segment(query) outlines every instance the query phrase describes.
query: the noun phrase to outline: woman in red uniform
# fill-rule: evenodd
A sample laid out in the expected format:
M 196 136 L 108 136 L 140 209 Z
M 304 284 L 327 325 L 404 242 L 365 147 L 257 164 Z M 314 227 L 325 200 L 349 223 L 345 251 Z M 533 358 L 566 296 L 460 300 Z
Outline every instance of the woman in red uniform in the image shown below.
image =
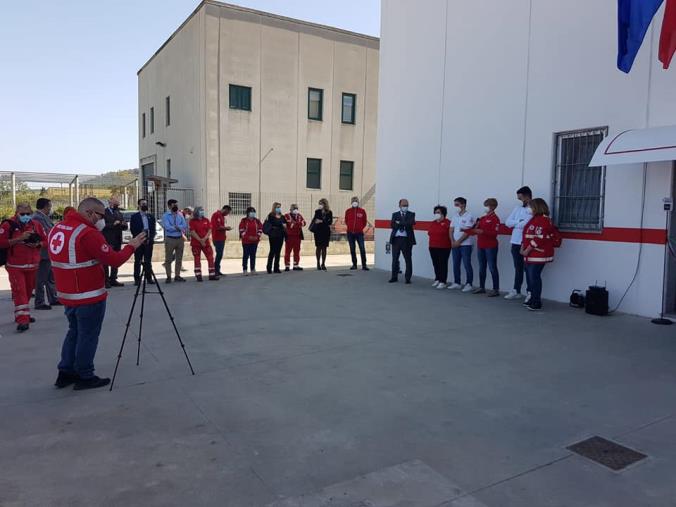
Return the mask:
M 205 213 L 203 207 L 196 207 L 190 222 L 190 226 L 191 247 L 194 260 L 194 269 L 196 278 L 198 282 L 202 282 L 201 263 L 201 253 L 204 253 L 208 263 L 209 275 L 209 280 L 219 280 L 219 276 L 216 274 L 215 270 L 213 250 L 210 242 L 211 230 L 211 222 L 205 217 Z
M 489 198 L 484 201 L 486 214 L 480 218 L 473 233 L 477 235 L 477 250 L 479 265 L 479 276 L 480 286 L 472 292 L 475 294 L 486 294 L 490 297 L 497 297 L 499 294 L 499 274 L 497 265 L 498 249 L 498 240 L 497 238 L 501 222 L 495 211 L 498 205 L 498 201 L 494 198 Z M 491 271 L 493 289 L 487 292 L 485 288 L 487 272 L 487 268 Z
M 263 225 L 260 220 L 256 217 L 256 211 L 254 207 L 248 207 L 246 211 L 246 216 L 240 221 L 239 228 L 239 233 L 243 248 L 243 274 L 247 276 L 248 263 L 250 263 L 250 270 L 252 275 L 256 275 L 255 263 L 256 265 L 256 255 L 258 244 L 263 233 Z
M 304 238 L 302 229 L 307 224 L 300 212 L 297 204 L 291 204 L 289 213 L 284 216 L 287 224 L 286 231 L 284 263 L 285 261 L 285 271 L 289 271 L 291 264 L 291 256 L 293 253 L 293 271 L 303 271 L 299 265 L 300 261 L 300 255 L 301 243 Z
M 435 220 L 431 223 L 428 231 L 429 241 L 429 249 L 435 273 L 435 280 L 432 286 L 438 289 L 444 289 L 447 287 L 448 265 L 451 249 L 450 228 L 451 222 L 447 218 L 447 207 L 439 205 L 434 208 Z
M 14 314 L 18 332 L 23 332 L 29 329 L 29 324 L 35 320 L 30 317 L 30 298 L 35 286 L 36 275 L 40 260 L 40 251 L 42 247 L 46 247 L 46 236 L 41 225 L 31 220 L 32 212 L 31 207 L 27 204 L 19 204 L 16 209 L 16 215 L 9 220 L 4 220 L 0 226 L 0 249 L 7 249 L 6 265 L 14 304 Z
M 533 217 L 524 228 L 521 250 L 525 262 L 527 279 L 531 288 L 531 300 L 524 304 L 529 310 L 536 311 L 541 310 L 542 306 L 541 298 L 542 288 L 541 274 L 546 264 L 554 261 L 554 248 L 560 246 L 561 240 L 559 232 L 549 217 L 550 212 L 547 204 L 542 198 L 537 198 L 530 201 L 529 206 L 531 208 Z

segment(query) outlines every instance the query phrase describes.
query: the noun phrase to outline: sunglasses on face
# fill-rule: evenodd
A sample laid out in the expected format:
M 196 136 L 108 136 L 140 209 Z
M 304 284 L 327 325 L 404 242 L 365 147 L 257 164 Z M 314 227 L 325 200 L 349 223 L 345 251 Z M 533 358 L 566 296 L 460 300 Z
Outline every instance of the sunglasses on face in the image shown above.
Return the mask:
M 23 212 L 19 213 L 19 216 L 29 216 L 33 215 L 29 212 Z

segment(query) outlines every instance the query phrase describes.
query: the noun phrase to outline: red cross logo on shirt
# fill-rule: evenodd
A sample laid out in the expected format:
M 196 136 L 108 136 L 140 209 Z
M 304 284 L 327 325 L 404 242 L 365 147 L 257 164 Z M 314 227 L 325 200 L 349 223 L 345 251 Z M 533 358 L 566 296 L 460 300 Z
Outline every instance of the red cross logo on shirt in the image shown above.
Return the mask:
M 64 247 L 65 237 L 64 233 L 59 231 L 60 232 L 55 233 L 52 238 L 50 242 L 50 246 L 49 247 L 52 254 L 56 255 L 60 253 Z

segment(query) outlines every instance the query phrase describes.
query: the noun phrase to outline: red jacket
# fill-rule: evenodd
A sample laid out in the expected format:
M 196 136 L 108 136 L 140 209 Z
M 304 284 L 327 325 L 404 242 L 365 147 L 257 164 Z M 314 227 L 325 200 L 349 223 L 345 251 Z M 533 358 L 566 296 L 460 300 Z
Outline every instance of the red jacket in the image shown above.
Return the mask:
M 15 216 L 10 220 L 16 224 L 12 226 L 9 221 L 4 221 L 0 227 L 0 248 L 8 249 L 6 267 L 11 268 L 25 270 L 37 270 L 40 262 L 40 251 L 42 247 L 46 247 L 46 236 L 44 230 L 40 224 L 32 220 L 26 224 L 21 224 L 18 216 Z M 17 237 L 26 232 L 39 234 L 41 242 L 36 246 L 29 246 L 23 243 L 17 243 L 10 247 L 9 240 Z
M 258 218 L 250 219 L 252 218 L 245 217 L 240 221 L 239 230 L 241 240 L 244 245 L 251 244 L 258 244 L 263 231 L 263 225 Z
M 497 238 L 499 231 L 501 222 L 499 217 L 493 211 L 480 218 L 475 228 L 484 231 L 480 234 L 477 234 L 477 247 L 481 249 L 490 249 L 499 247 Z
M 221 211 L 217 210 L 211 217 L 212 239 L 214 241 L 226 241 L 225 218 Z
M 451 223 L 449 219 L 444 218 L 440 221 L 435 220 L 431 222 L 428 230 L 429 242 L 429 248 L 436 248 L 451 249 L 450 228 Z
M 525 262 L 531 264 L 542 264 L 554 261 L 554 253 L 555 243 L 560 242 L 560 236 L 559 232 L 549 217 L 542 216 L 535 216 L 525 225 L 524 230 L 522 244 L 522 249 L 524 250 L 529 247 L 533 248 L 524 258 Z
M 211 230 L 211 222 L 206 218 L 194 218 L 190 220 L 189 226 L 191 234 L 191 246 L 199 247 L 201 244 L 198 240 L 192 237 L 192 232 L 195 232 L 200 238 L 204 238 Z
M 365 228 L 367 225 L 367 216 L 366 212 L 363 208 L 357 207 L 358 208 L 349 207 L 345 212 L 344 218 L 347 228 L 347 232 L 355 234 L 359 234 L 363 233 Z
M 288 213 L 284 216 L 287 223 L 286 234 L 288 238 L 296 238 L 300 237 L 302 233 L 302 229 L 306 224 L 305 220 L 301 214 L 293 215 L 292 213 Z
M 56 284 L 57 296 L 63 305 L 73 307 L 96 303 L 107 299 L 104 265 L 119 267 L 134 254 L 134 248 L 128 244 L 120 251 L 115 251 L 109 246 L 101 233 L 89 222 L 76 212 L 69 212 L 63 221 L 53 227 L 48 238 L 48 249 Z

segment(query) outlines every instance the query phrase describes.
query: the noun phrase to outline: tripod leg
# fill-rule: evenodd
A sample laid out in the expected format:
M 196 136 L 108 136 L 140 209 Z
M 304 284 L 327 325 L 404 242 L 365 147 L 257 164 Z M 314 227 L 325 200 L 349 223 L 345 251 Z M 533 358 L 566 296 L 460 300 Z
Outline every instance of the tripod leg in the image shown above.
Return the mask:
M 188 364 L 190 370 L 192 375 L 195 375 L 195 373 L 189 358 L 183 341 L 178 330 L 173 316 L 165 299 L 164 294 L 158 281 L 153 271 L 151 269 L 151 276 L 158 290 L 159 295 L 160 295 L 177 336 L 179 342 L 184 354 Z
M 126 340 L 129 331 L 130 325 L 135 307 L 141 287 L 139 284 L 136 288 L 132 305 L 130 311 L 122 341 L 119 352 L 117 358 L 116 364 L 110 386 L 109 391 L 112 391 L 115 382 L 116 376 L 120 362 L 122 353 Z
M 144 310 L 144 306 L 146 291 L 146 271 L 144 266 L 141 271 L 141 281 L 139 285 L 140 287 L 142 284 L 142 289 L 141 304 L 139 326 L 139 330 L 137 348 L 137 358 L 136 365 L 138 366 L 140 363 L 140 349 L 141 345 L 142 333 Z

